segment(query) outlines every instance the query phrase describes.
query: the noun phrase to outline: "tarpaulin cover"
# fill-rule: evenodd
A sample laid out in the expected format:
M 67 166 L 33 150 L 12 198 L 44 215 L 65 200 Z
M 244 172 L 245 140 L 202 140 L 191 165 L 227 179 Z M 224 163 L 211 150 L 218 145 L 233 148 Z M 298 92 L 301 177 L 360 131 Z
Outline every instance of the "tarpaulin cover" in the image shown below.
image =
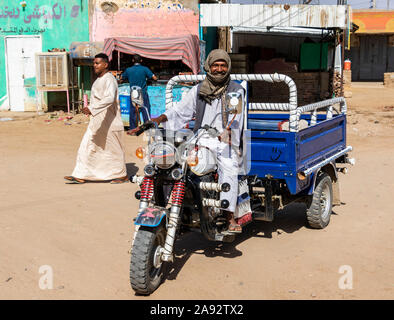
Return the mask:
M 129 54 L 138 54 L 143 57 L 160 60 L 180 60 L 191 69 L 194 74 L 198 74 L 200 70 L 200 55 L 199 38 L 195 35 L 188 35 L 177 37 L 155 38 L 135 37 L 124 37 L 106 38 L 104 42 L 104 47 L 103 52 L 108 55 L 110 60 L 112 60 L 112 52 L 115 50 Z

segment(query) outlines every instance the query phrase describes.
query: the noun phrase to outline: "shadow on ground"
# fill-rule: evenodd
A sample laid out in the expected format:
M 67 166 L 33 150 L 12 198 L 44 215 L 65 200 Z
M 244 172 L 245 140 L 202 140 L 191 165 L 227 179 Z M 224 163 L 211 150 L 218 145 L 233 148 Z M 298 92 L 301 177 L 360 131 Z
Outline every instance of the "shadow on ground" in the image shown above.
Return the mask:
M 306 205 L 296 203 L 287 206 L 284 210 L 281 210 L 276 213 L 274 221 L 270 222 L 260 221 L 255 221 L 251 223 L 243 228 L 243 233 L 237 236 L 234 242 L 228 243 L 209 241 L 200 233 L 196 232 L 191 232 L 184 235 L 177 239 L 174 250 L 175 254 L 174 261 L 169 267 L 167 278 L 169 280 L 175 280 L 177 276 L 192 254 L 203 254 L 209 258 L 219 257 L 231 258 L 235 258 L 242 255 L 242 251 L 236 249 L 237 245 L 253 237 L 265 238 L 265 240 L 272 239 L 274 233 L 280 234 L 285 233 L 290 234 L 299 230 L 304 227 L 307 227 L 306 212 Z
M 136 163 L 126 163 L 127 176 L 129 177 L 134 175 L 138 172 L 139 168 L 134 164 Z

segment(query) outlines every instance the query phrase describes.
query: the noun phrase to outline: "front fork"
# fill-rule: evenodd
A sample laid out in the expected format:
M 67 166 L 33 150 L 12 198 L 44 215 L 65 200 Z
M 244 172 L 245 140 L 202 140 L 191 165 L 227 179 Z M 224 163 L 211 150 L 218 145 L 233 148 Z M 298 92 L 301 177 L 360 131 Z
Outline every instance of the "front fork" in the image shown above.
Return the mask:
M 167 234 L 164 246 L 161 250 L 161 260 L 173 262 L 173 247 L 174 243 L 181 210 L 185 193 L 185 187 L 186 183 L 183 177 L 181 180 L 177 180 L 174 185 L 171 196 L 172 198 L 172 204 L 169 215 L 168 219 L 167 228 Z M 140 203 L 139 207 L 138 214 L 148 207 L 149 203 L 153 196 L 154 188 L 154 178 L 145 176 L 141 183 L 141 188 Z M 135 230 L 134 239 L 138 230 L 139 226 L 137 225 Z
M 149 206 L 149 203 L 153 195 L 154 185 L 154 179 L 155 178 L 146 176 L 144 177 L 135 175 L 132 179 L 131 182 L 139 184 L 141 188 L 139 210 L 138 208 L 137 216 L 145 209 Z M 135 225 L 135 230 L 132 242 L 132 246 L 133 246 L 137 233 L 139 229 L 140 225 Z
M 168 261 L 173 262 L 173 247 L 181 210 L 185 193 L 185 183 L 184 178 L 175 182 L 171 195 L 172 199 L 172 205 L 170 210 L 167 228 L 167 234 L 163 250 L 162 251 L 162 261 Z

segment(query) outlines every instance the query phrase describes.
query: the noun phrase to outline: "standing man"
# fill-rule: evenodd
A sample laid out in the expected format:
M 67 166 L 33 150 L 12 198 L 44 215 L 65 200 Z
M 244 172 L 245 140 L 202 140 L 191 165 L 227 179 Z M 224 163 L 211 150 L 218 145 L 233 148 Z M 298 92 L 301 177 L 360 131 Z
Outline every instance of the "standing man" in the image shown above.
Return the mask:
M 231 92 L 239 92 L 242 96 L 242 103 L 244 106 L 244 89 L 237 83 L 230 80 L 231 60 L 228 54 L 223 50 L 218 49 L 210 52 L 205 62 L 204 69 L 207 73 L 207 75 L 203 82 L 193 87 L 185 96 L 181 101 L 158 117 L 151 120 L 158 124 L 163 123 L 167 129 L 178 130 L 182 128 L 192 119 L 194 114 L 196 119 L 193 131 L 196 131 L 205 125 L 210 125 L 218 130 L 221 135 L 221 139 L 213 138 L 208 135 L 203 135 L 199 141 L 199 145 L 209 146 L 209 149 L 215 153 L 217 160 L 218 167 L 219 183 L 229 183 L 231 188 L 229 192 L 221 193 L 221 200 L 225 199 L 229 201 L 229 206 L 226 211 L 229 224 L 228 231 L 232 233 L 238 233 L 242 232 L 242 228 L 236 221 L 234 215 L 237 203 L 238 191 L 238 177 L 240 158 L 240 154 L 238 154 L 242 133 L 243 113 L 236 115 L 234 119 L 227 119 L 227 114 L 223 111 L 226 93 Z
M 142 59 L 140 55 L 136 54 L 132 58 L 133 66 L 126 69 L 122 74 L 122 80 L 129 80 L 130 87 L 135 86 L 141 87 L 143 96 L 143 103 L 147 108 L 150 115 L 150 107 L 151 109 L 149 98 L 147 91 L 147 80 L 152 79 L 156 81 L 157 78 L 148 67 L 141 65 Z M 136 113 L 133 105 L 131 100 L 130 106 L 130 119 L 129 121 L 130 125 L 130 129 L 134 129 L 137 125 L 136 120 Z M 142 111 L 144 121 L 148 121 L 147 120 L 146 112 Z M 131 99 L 131 94 L 129 98 Z
M 77 158 L 76 165 L 71 176 L 63 177 L 68 181 L 75 183 L 84 183 L 87 181 L 109 181 L 112 183 L 121 183 L 127 181 L 127 175 L 125 163 L 125 156 L 123 142 L 124 129 L 118 102 L 118 87 L 117 82 L 113 75 L 108 71 L 109 67 L 109 60 L 106 54 L 101 53 L 95 56 L 93 68 L 98 77 L 92 86 L 90 106 L 82 108 L 83 113 L 90 116 L 90 121 L 79 148 Z

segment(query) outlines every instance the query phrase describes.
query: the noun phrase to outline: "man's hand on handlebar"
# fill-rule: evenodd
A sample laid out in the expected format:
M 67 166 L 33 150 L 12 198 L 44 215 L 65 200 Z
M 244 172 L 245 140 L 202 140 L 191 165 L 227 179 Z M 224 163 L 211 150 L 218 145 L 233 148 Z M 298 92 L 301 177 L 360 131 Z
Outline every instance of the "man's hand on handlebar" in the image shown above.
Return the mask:
M 129 135 L 135 135 L 139 136 L 141 134 L 145 131 L 153 127 L 155 127 L 155 123 L 158 126 L 160 123 L 165 122 L 168 120 L 165 114 L 163 114 L 156 118 L 153 118 L 149 121 L 146 122 L 140 126 L 131 130 L 128 130 L 126 133 Z
M 164 114 L 160 115 L 160 116 L 156 118 L 152 118 L 151 121 L 157 123 L 155 124 L 160 125 L 160 123 L 165 122 L 168 120 L 166 115 Z
M 135 136 L 136 134 L 140 129 L 140 127 L 138 127 L 127 131 L 126 134 L 129 135 Z
M 130 130 L 127 131 L 127 134 L 130 135 L 134 135 L 138 136 L 144 132 L 145 131 L 156 126 L 155 125 L 153 122 L 154 121 L 147 121 L 140 126 L 134 129 Z

